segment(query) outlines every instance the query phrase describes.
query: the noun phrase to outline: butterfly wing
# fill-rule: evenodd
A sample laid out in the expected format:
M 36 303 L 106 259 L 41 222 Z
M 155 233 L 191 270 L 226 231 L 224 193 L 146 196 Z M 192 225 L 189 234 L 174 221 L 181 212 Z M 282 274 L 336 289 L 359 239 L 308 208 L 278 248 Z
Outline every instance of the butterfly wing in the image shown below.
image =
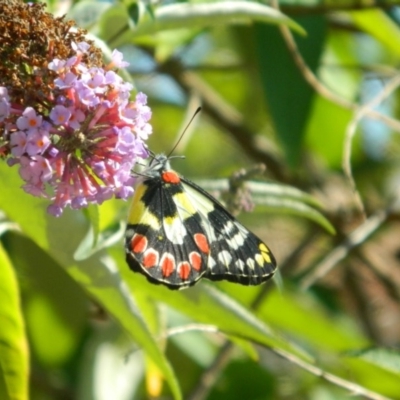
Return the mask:
M 270 250 L 258 237 L 249 231 L 241 224 L 214 198 L 208 193 L 192 182 L 182 178 L 185 192 L 192 205 L 196 209 L 209 238 L 211 248 L 207 271 L 204 277 L 213 280 L 226 280 L 247 285 L 258 285 L 272 277 L 276 269 L 276 261 Z
M 126 237 L 126 258 L 129 265 L 132 270 L 143 273 L 152 283 L 162 283 L 173 289 L 188 287 L 196 283 L 207 271 L 210 248 L 201 218 L 186 197 L 182 184 L 166 185 L 159 177 L 148 179 L 136 188 L 129 215 Z
M 275 259 L 267 246 L 256 236 L 250 232 L 242 225 L 213 197 L 194 183 L 181 177 L 164 162 L 159 162 L 160 168 L 136 188 L 129 215 L 126 236 L 126 258 L 131 270 L 143 273 L 152 283 L 163 283 L 173 290 L 193 285 L 203 276 L 212 280 L 227 280 L 247 285 L 257 285 L 271 278 L 276 268 Z

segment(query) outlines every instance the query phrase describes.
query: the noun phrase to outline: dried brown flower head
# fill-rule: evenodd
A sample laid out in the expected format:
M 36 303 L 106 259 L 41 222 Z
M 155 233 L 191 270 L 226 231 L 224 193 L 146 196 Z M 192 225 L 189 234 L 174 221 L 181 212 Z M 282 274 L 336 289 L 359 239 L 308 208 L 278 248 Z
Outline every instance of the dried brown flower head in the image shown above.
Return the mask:
M 44 4 L 26 4 L 17 0 L 0 1 L 0 86 L 7 87 L 12 94 L 14 100 L 25 106 L 31 105 L 36 107 L 37 111 L 41 111 L 37 106 L 48 98 L 51 90 L 46 84 L 46 80 L 54 78 L 49 72 L 47 67 L 49 62 L 56 58 L 67 59 L 74 54 L 72 43 L 88 42 L 91 46 L 83 59 L 87 66 L 96 66 L 100 67 L 103 65 L 101 52 L 89 41 L 85 37 L 86 31 L 76 28 L 74 21 L 66 21 L 63 17 L 57 18 L 46 12 Z

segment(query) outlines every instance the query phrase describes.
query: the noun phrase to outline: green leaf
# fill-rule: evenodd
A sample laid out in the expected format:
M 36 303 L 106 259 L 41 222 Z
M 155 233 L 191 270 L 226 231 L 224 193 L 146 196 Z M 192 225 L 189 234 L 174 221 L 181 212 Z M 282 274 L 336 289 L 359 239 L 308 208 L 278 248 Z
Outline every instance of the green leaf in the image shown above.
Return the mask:
M 18 167 L 16 166 L 10 168 L 4 162 L 0 164 L 0 181 L 2 184 L 0 199 L 0 209 L 4 210 L 10 220 L 15 222 L 24 221 L 24 232 L 29 236 L 34 237 L 34 241 L 41 247 L 45 249 L 48 245 L 48 237 L 46 231 L 46 226 L 47 222 L 45 216 L 45 211 L 48 204 L 45 200 L 37 198 L 27 194 L 20 188 L 22 181 L 18 174 Z
M 271 372 L 259 364 L 248 360 L 239 359 L 232 362 L 222 371 L 221 376 L 216 384 L 212 389 L 209 396 L 207 396 L 207 400 L 224 400 L 247 399 L 271 399 L 276 398 L 276 383 Z
M 255 24 L 255 35 L 259 64 L 265 97 L 275 126 L 277 136 L 282 144 L 287 163 L 293 168 L 298 165 L 303 148 L 303 141 L 306 125 L 312 104 L 313 90 L 305 80 L 295 63 L 278 29 L 264 24 Z M 321 16 L 312 16 L 297 19 L 308 33 L 307 38 L 295 38 L 299 51 L 307 64 L 312 70 L 316 71 L 323 48 L 327 23 L 325 18 Z
M 195 320 L 207 324 L 215 326 L 225 334 L 272 347 L 280 348 L 295 353 L 304 358 L 307 358 L 304 352 L 299 351 L 297 347 L 292 345 L 289 341 L 283 339 L 277 335 L 263 322 L 259 319 L 250 311 L 233 299 L 211 285 L 204 282 L 186 291 L 172 291 L 162 286 L 154 286 L 147 282 L 144 277 L 138 274 L 133 274 L 129 271 L 123 271 L 124 275 L 130 274 L 131 278 L 126 278 L 133 292 L 140 291 L 145 291 L 149 297 L 166 304 Z
M 269 209 L 269 210 L 273 210 L 278 213 L 295 215 L 300 217 L 307 218 L 322 226 L 325 230 L 331 234 L 335 234 L 336 233 L 335 229 L 331 223 L 318 211 L 316 209 L 309 206 L 303 202 L 290 199 L 281 198 L 277 197 L 273 197 L 269 198 L 264 198 L 263 200 L 259 200 L 255 199 L 258 203 L 263 205 Z
M 87 338 L 84 349 L 84 356 L 79 358 L 79 368 L 80 372 L 78 378 L 81 381 L 73 398 L 80 399 L 88 399 L 93 400 L 101 398 L 106 399 L 130 399 L 145 398 L 137 395 L 138 391 L 143 389 L 143 376 L 144 370 L 143 355 L 141 351 L 132 351 L 132 343 L 128 336 L 120 327 L 116 321 L 110 320 L 99 329 L 92 330 Z
M 63 314 L 58 313 L 59 303 L 54 304 L 54 298 L 50 298 L 41 293 L 33 293 L 27 302 L 25 310 L 27 321 L 27 326 L 32 345 L 32 352 L 44 367 L 59 367 L 71 359 L 72 354 L 76 351 L 78 345 L 82 339 L 82 329 L 79 336 L 74 325 L 68 325 L 72 318 L 65 320 Z M 77 309 L 73 308 L 74 302 L 68 302 L 69 310 L 62 310 L 69 311 L 70 316 L 81 320 L 81 329 L 84 328 L 82 315 L 86 308 L 80 308 L 77 315 L 70 315 Z M 69 292 L 63 300 L 72 298 Z
M 367 356 L 368 360 L 363 357 L 351 356 L 356 352 L 346 352 L 341 360 L 343 362 L 342 369 L 347 371 L 352 376 L 352 380 L 368 389 L 372 390 L 386 396 L 385 400 L 399 398 L 399 372 L 393 372 L 393 369 L 397 369 L 397 363 L 398 355 L 390 356 L 387 354 L 378 356 L 376 352 L 372 351 L 374 353 Z M 371 362 L 371 357 L 375 361 Z
M 259 206 L 256 211 L 264 211 L 276 213 L 289 214 L 310 219 L 320 225 L 330 233 L 335 235 L 335 229 L 331 223 L 326 219 L 320 211 L 314 207 L 321 208 L 323 207 L 316 198 L 294 187 L 278 184 L 266 182 L 246 181 L 245 186 L 249 189 L 253 201 L 255 205 Z M 209 191 L 227 192 L 229 189 L 229 181 L 226 179 L 217 179 L 213 180 L 196 180 L 197 184 Z
M 69 19 L 73 19 L 77 24 L 80 28 L 89 29 L 95 25 L 104 12 L 112 6 L 107 2 L 99 2 L 95 0 L 84 0 L 86 1 L 75 2 L 73 6 L 69 11 L 67 15 Z
M 51 367 L 59 367 L 69 361 L 73 357 L 82 341 L 84 333 L 87 327 L 87 299 L 82 290 L 55 261 L 55 260 L 28 238 L 19 234 L 12 233 L 7 236 L 7 248 L 11 258 L 24 278 L 24 306 L 27 330 L 29 334 L 32 351 L 36 359 L 40 361 L 41 365 Z
M 371 9 L 359 11 L 353 11 L 349 13 L 356 25 L 379 41 L 381 43 L 392 53 L 398 57 L 400 54 L 400 49 L 398 44 L 400 41 L 400 30 L 398 25 L 382 10 L 377 8 L 375 9 Z
M 322 208 L 321 204 L 312 196 L 296 188 L 283 185 L 261 182 L 248 182 L 248 186 L 252 194 L 252 198 L 255 204 L 267 208 L 275 213 L 290 214 L 310 219 L 320 225 L 330 233 L 335 235 L 335 228 L 315 207 Z
M 334 168 L 341 169 L 343 160 L 343 145 L 347 127 L 353 116 L 353 110 L 347 109 L 318 95 L 314 99 L 312 111 L 307 125 L 306 144 L 309 149 L 316 153 L 319 158 L 323 160 L 324 164 Z M 342 97 L 348 101 L 353 103 L 359 94 L 362 76 L 361 70 L 354 68 L 329 68 L 330 65 L 355 65 L 360 62 L 357 57 L 359 43 L 350 32 L 335 32 L 334 36 L 329 34 L 323 61 L 323 66 L 320 71 L 320 77 L 326 87 L 331 89 L 333 93 Z M 352 162 L 360 158 L 360 149 L 361 135 L 356 135 L 352 142 Z
M 130 17 L 135 25 L 139 22 L 141 15 L 142 14 L 140 5 L 143 3 L 137 3 L 135 2 L 128 5 L 128 13 Z
M 225 1 L 221 2 L 196 4 L 190 3 L 179 3 L 160 7 L 154 11 L 154 19 L 150 19 L 145 22 L 141 22 L 131 34 L 132 38 L 144 35 L 151 35 L 157 32 L 169 29 L 189 28 L 202 28 L 215 25 L 238 23 L 249 23 L 256 21 L 272 24 L 283 24 L 288 26 L 297 32 L 304 34 L 304 30 L 300 25 L 277 10 L 259 3 L 255 3 L 247 1 Z
M 29 358 L 28 347 L 23 318 L 20 305 L 20 298 L 16 277 L 10 261 L 0 242 L 0 245 L 0 334 L 0 398 L 6 400 L 28 400 L 29 366 Z
M 341 168 L 343 157 L 343 144 L 345 136 L 346 128 L 352 117 L 352 111 L 343 108 L 319 96 L 316 96 L 313 107 L 313 111 L 308 124 L 306 136 L 306 142 L 310 150 L 314 152 L 327 164 L 334 168 Z M 359 136 L 356 136 L 354 142 L 359 142 Z M 357 148 L 360 146 L 353 145 Z M 340 79 L 336 76 L 336 80 Z
M 118 230 L 114 232 L 109 235 L 102 234 L 101 233 L 95 244 L 94 229 L 90 226 L 87 233 L 79 245 L 74 254 L 74 260 L 80 261 L 90 257 L 99 251 L 105 249 L 110 246 L 116 243 L 120 243 L 124 235 L 126 227 L 126 223 L 120 223 Z
M 259 317 L 268 322 L 273 326 L 285 331 L 289 334 L 295 333 L 296 337 L 305 340 L 313 347 L 320 347 L 336 351 L 341 351 L 348 350 L 363 343 L 363 345 L 367 345 L 368 341 L 358 332 L 354 324 L 350 321 L 338 316 L 338 319 L 328 315 L 321 305 L 311 297 L 309 293 L 297 292 L 286 290 L 282 293 L 274 289 L 269 295 L 258 312 Z
M 350 352 L 346 355 L 347 357 L 356 358 L 363 360 L 371 364 L 381 368 L 389 372 L 396 374 L 400 377 L 400 351 L 395 349 L 381 348 L 371 348 L 362 350 Z

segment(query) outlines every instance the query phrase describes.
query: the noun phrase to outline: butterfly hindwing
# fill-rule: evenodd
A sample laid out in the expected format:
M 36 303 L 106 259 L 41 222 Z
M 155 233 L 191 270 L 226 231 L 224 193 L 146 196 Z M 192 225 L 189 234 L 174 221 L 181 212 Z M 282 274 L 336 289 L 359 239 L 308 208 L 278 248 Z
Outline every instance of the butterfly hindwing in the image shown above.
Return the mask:
M 194 183 L 182 178 L 187 193 L 203 220 L 203 224 L 209 227 L 209 232 L 208 234 L 211 239 L 211 252 L 209 262 L 209 267 L 204 277 L 213 280 L 226 280 L 247 285 L 257 285 L 271 278 L 275 271 L 276 267 L 276 262 L 274 257 L 269 249 L 259 238 L 249 231 L 232 216 L 218 201 L 205 191 Z M 203 206 L 208 203 L 208 207 Z
M 173 290 L 193 285 L 202 277 L 214 280 L 227 280 L 247 285 L 257 285 L 269 279 L 275 271 L 276 263 L 272 254 L 265 244 L 236 220 L 216 199 L 194 183 L 181 177 L 174 171 L 169 168 L 168 159 L 163 155 L 155 157 L 147 175 L 136 189 L 129 214 L 126 236 L 126 245 L 127 261 L 132 270 L 143 273 L 151 282 L 164 284 Z

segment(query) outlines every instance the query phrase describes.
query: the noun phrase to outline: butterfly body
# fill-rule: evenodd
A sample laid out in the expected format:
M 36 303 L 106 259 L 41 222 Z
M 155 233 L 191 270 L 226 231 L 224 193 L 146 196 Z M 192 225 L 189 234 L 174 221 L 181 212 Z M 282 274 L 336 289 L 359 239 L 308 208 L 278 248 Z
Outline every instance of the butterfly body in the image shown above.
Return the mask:
M 131 270 L 143 273 L 152 283 L 162 283 L 172 289 L 179 289 L 193 285 L 203 277 L 213 280 L 226 280 L 247 285 L 257 285 L 271 278 L 276 268 L 275 259 L 266 245 L 242 225 L 213 197 L 194 183 L 182 177 L 170 168 L 168 158 L 164 155 L 158 155 L 153 159 L 146 174 L 136 188 L 129 214 L 126 235 L 126 258 Z

